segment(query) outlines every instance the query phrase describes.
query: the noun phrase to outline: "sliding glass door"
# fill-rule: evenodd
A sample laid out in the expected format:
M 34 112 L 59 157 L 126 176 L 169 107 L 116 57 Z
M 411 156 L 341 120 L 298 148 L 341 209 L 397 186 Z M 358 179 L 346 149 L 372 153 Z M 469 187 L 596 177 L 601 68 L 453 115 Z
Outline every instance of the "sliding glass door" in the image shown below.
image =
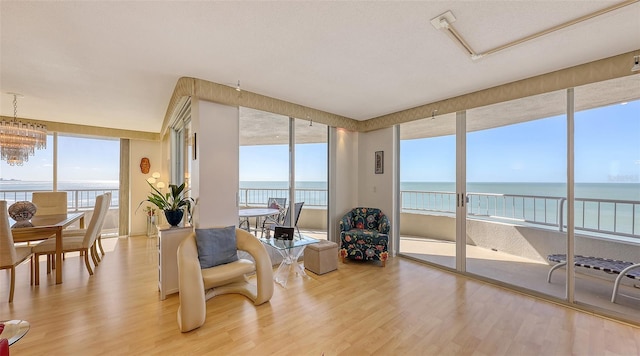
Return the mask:
M 296 225 L 296 214 L 295 203 L 302 207 L 299 214 L 297 225 L 301 232 L 317 238 L 326 239 L 328 220 L 328 126 L 305 119 L 298 119 L 257 110 L 241 107 L 239 120 L 240 128 L 240 187 L 239 204 L 240 208 L 260 207 L 266 208 L 271 198 L 276 198 L 283 204 L 281 208 L 284 216 L 287 210 L 291 210 L 291 224 Z M 251 218 L 249 222 L 251 229 L 261 235 L 261 218 Z
M 328 201 L 328 126 L 310 120 L 294 119 L 295 129 L 295 143 L 294 147 L 295 157 L 295 200 L 302 208 L 299 215 L 298 226 L 303 234 L 321 239 L 327 239 Z
M 400 191 L 401 201 L 399 254 L 450 268 L 456 267 L 456 238 L 455 233 L 456 191 L 455 187 L 456 171 L 456 143 L 455 139 L 456 121 L 454 113 L 407 123 L 400 125 Z
M 467 135 L 466 140 L 466 189 L 467 195 L 466 214 L 466 270 L 471 273 L 502 282 L 561 298 L 565 292 L 563 272 L 557 273 L 552 283 L 547 283 L 548 259 L 550 255 L 566 253 L 566 235 L 560 228 L 562 203 L 566 201 L 567 153 L 566 95 L 564 91 L 559 91 L 469 110 L 466 114 Z
M 626 273 L 629 277 L 613 273 L 606 273 L 599 269 L 609 269 L 619 272 L 630 265 L 640 263 L 640 76 L 636 75 L 575 88 L 575 200 L 575 259 L 591 268 L 576 266 L 574 270 L 575 278 L 575 301 L 598 309 L 602 309 L 624 319 L 640 323 L 640 267 Z
M 240 107 L 239 130 L 240 134 L 239 161 L 240 170 L 239 174 L 240 180 L 239 207 L 257 207 L 266 208 L 270 198 L 280 198 L 286 200 L 284 209 L 289 206 L 290 162 L 289 137 L 289 117 L 252 109 Z M 261 218 L 253 218 L 249 221 L 252 231 L 256 230 L 259 237 L 261 232 Z

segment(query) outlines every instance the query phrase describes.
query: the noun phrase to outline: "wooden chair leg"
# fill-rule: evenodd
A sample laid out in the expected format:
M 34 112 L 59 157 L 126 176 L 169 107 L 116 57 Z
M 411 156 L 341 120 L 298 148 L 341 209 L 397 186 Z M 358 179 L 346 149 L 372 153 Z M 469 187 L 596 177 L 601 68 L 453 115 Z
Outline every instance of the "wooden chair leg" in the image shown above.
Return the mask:
M 87 249 L 84 254 L 84 258 L 86 267 L 90 275 L 93 275 L 93 271 L 90 264 L 89 259 L 89 253 Z
M 102 261 L 101 255 L 98 251 L 98 244 L 96 241 L 92 246 L 92 253 L 97 261 L 96 265 Z
M 35 261 L 34 262 L 34 283 L 35 285 L 39 285 L 39 264 L 40 266 L 39 259 L 40 255 L 38 254 L 34 254 Z M 49 267 L 49 263 L 47 259 L 47 264 Z
M 90 253 L 91 256 L 95 266 L 97 267 L 97 266 L 99 262 L 97 256 L 97 251 L 95 245 L 95 244 L 90 247 L 89 248 L 87 251 L 88 255 Z
M 12 266 L 10 270 L 11 277 L 10 284 L 9 303 L 12 303 L 14 294 L 15 286 L 15 266 Z
M 101 255 L 105 255 L 105 252 L 102 245 L 101 240 L 101 235 L 98 235 L 97 242 L 98 240 L 98 246 L 100 250 L 101 254 Z

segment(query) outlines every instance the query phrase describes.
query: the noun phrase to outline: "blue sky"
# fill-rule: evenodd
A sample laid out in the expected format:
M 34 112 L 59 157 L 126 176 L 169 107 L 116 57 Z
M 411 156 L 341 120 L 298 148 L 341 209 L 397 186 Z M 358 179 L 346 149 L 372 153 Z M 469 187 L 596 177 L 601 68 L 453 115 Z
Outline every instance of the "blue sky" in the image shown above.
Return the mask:
M 288 170 L 289 154 L 287 145 L 273 145 L 271 146 L 244 146 L 240 148 L 240 181 L 288 181 Z M 327 181 L 327 146 L 325 143 L 317 144 L 296 144 L 296 180 L 301 181 Z
M 59 143 L 58 179 L 60 182 L 67 181 L 119 181 L 119 155 L 120 145 L 119 140 L 94 139 L 60 136 L 58 137 Z M 29 181 L 52 181 L 53 153 L 52 136 L 48 136 L 47 150 L 37 150 L 35 155 L 31 157 L 23 166 L 10 166 L 3 160 L 0 164 L 0 176 L 4 179 L 15 179 Z
M 567 160 L 566 145 L 566 120 L 565 115 L 471 133 L 467 137 L 467 180 L 471 182 L 566 182 L 566 164 Z M 612 182 L 640 183 L 640 100 L 623 105 L 614 105 L 577 113 L 575 117 L 575 181 L 599 183 Z M 403 141 L 401 148 L 401 181 L 455 182 L 455 136 L 445 136 L 436 138 Z
M 469 182 L 566 182 L 566 123 L 563 115 L 469 134 L 467 138 L 467 174 Z M 576 113 L 575 136 L 575 164 L 576 182 L 617 182 L 640 183 L 640 100 L 623 105 L 614 105 Z M 60 136 L 59 181 L 92 180 L 117 181 L 119 166 L 119 141 L 79 138 Z M 452 135 L 428 139 L 403 141 L 401 149 L 401 181 L 452 182 L 455 177 L 455 139 Z M 242 181 L 288 181 L 288 149 L 286 145 L 272 146 L 245 146 L 240 149 L 240 176 Z M 298 181 L 325 181 L 327 174 L 327 161 L 326 144 L 302 144 L 297 146 L 296 164 L 297 168 L 296 176 Z M 4 161 L 0 162 L 0 177 L 10 179 L 50 181 L 52 176 L 52 145 L 49 141 L 47 151 L 38 151 L 23 167 L 10 167 Z

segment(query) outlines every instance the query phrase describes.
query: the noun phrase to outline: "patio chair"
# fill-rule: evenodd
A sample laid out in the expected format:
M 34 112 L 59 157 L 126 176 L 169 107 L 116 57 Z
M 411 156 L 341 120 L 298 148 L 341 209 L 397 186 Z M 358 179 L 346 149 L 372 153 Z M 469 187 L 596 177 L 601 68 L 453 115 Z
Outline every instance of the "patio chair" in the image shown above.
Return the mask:
M 287 212 L 286 208 L 286 204 L 287 198 L 269 198 L 268 201 L 267 207 L 273 209 L 278 209 L 280 214 L 273 216 L 268 216 L 263 220 L 262 225 L 262 231 L 264 231 L 266 226 L 273 224 L 279 225 L 283 224 Z
M 297 226 L 301 211 L 305 202 L 299 202 L 294 204 L 294 214 L 292 219 L 290 212 L 290 206 L 286 209 L 285 215 L 281 223 L 272 223 L 267 225 L 263 225 L 263 228 L 261 234 L 261 239 L 264 235 L 265 231 L 269 231 L 269 236 L 273 230 L 274 232 L 276 227 L 294 227 L 297 231 L 299 237 L 300 233 L 298 226 Z

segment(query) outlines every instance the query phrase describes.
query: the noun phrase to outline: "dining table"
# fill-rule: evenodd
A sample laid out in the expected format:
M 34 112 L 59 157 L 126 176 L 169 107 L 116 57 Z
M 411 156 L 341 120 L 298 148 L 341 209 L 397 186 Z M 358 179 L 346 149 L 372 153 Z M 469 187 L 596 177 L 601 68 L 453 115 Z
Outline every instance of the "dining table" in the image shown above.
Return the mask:
M 62 284 L 62 233 L 64 229 L 79 221 L 79 228 L 84 230 L 85 224 L 84 220 L 85 212 L 71 212 L 66 214 L 39 215 L 33 216 L 30 220 L 30 226 L 20 227 L 11 227 L 14 243 L 34 241 L 52 238 L 56 238 L 55 271 L 56 269 L 56 284 Z
M 280 213 L 280 209 L 270 208 L 240 208 L 238 213 L 240 219 L 245 219 L 247 226 L 246 230 L 250 232 L 250 228 L 248 220 L 250 218 L 256 218 L 256 223 L 255 230 L 256 234 L 258 230 L 259 220 L 262 218 L 276 215 Z M 243 222 L 240 222 L 240 228 Z

